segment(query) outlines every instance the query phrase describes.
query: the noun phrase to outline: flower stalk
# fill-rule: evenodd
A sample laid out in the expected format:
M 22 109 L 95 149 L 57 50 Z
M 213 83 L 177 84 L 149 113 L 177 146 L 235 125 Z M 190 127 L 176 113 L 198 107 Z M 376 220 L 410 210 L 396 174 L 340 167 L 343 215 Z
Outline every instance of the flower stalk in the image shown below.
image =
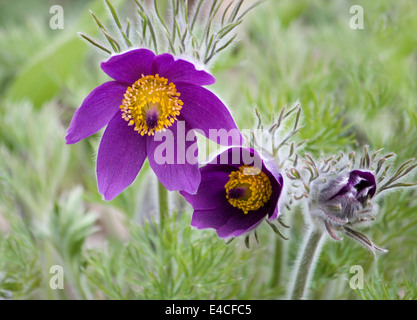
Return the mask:
M 279 285 L 281 276 L 281 270 L 282 270 L 281 266 L 283 261 L 282 260 L 284 247 L 282 239 L 277 238 L 275 241 L 274 256 L 272 274 L 270 283 L 270 287 L 273 288 Z
M 168 190 L 164 187 L 162 183 L 158 182 L 158 191 L 159 211 L 160 227 L 162 231 L 164 228 L 165 221 L 166 221 L 169 215 L 169 197 Z
M 304 238 L 304 241 L 296 261 L 296 266 L 292 278 L 289 294 L 289 298 L 292 300 L 301 300 L 306 298 L 309 284 L 315 268 L 318 257 L 320 254 L 322 246 L 324 242 L 324 233 L 319 228 L 311 227 L 307 232 Z

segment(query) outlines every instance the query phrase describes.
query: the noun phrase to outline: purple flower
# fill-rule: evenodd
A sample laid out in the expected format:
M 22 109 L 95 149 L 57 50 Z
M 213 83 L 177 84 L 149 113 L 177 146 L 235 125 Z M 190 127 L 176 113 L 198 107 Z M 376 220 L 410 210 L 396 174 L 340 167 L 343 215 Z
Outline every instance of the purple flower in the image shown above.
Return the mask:
M 107 201 L 115 197 L 133 182 L 147 157 L 160 182 L 169 190 L 181 190 L 191 193 L 196 192 L 201 178 L 197 161 L 185 161 L 184 154 L 188 148 L 193 148 L 194 134 L 192 130 L 197 129 L 208 138 L 210 129 L 238 130 L 230 113 L 224 104 L 213 93 L 202 87 L 215 83 L 214 77 L 204 71 L 197 70 L 193 64 L 184 60 L 174 60 L 173 56 L 167 53 L 156 56 L 152 51 L 145 49 L 136 49 L 112 57 L 101 65 L 102 71 L 115 80 L 104 83 L 96 88 L 86 97 L 81 106 L 75 113 L 66 137 L 67 144 L 73 144 L 93 134 L 107 125 L 99 146 L 97 160 L 97 173 L 98 189 Z M 171 132 L 174 140 L 169 143 L 174 149 L 166 151 L 167 156 L 172 156 L 175 161 L 167 163 L 158 158 L 155 151 L 159 150 L 167 138 L 166 131 Z M 240 145 L 240 132 L 239 137 L 231 142 Z M 197 147 L 192 155 L 196 157 Z M 219 137 L 215 137 L 216 143 Z
M 256 228 L 266 216 L 271 220 L 276 219 L 279 213 L 278 202 L 283 186 L 283 179 L 273 162 L 262 159 L 256 151 L 239 147 L 232 147 L 217 156 L 210 163 L 200 169 L 201 173 L 201 183 L 196 194 L 193 195 L 185 192 L 180 192 L 194 208 L 191 225 L 199 229 L 214 228 L 220 238 L 236 237 Z

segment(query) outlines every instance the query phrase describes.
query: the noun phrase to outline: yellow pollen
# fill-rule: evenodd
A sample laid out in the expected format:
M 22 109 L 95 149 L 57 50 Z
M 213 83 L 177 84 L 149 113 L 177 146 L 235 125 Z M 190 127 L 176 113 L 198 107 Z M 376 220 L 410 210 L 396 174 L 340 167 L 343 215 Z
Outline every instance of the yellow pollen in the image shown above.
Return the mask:
M 244 165 L 240 167 L 238 171 L 233 171 L 229 176 L 230 180 L 225 184 L 226 197 L 231 205 L 240 209 L 246 214 L 250 211 L 254 211 L 259 209 L 265 205 L 269 200 L 272 194 L 272 188 L 270 180 L 265 173 L 256 168 Z M 245 190 L 244 194 L 237 199 L 229 197 L 230 191 L 235 189 Z
M 160 130 L 164 130 L 172 125 L 180 114 L 183 103 L 179 98 L 180 94 L 176 91 L 176 87 L 172 82 L 168 84 L 168 79 L 154 75 L 143 76 L 127 89 L 122 104 L 120 108 L 122 112 L 122 118 L 127 121 L 129 126 L 135 126 L 133 129 L 143 136 L 147 134 L 148 136 L 153 135 Z M 150 121 L 153 127 L 148 127 Z

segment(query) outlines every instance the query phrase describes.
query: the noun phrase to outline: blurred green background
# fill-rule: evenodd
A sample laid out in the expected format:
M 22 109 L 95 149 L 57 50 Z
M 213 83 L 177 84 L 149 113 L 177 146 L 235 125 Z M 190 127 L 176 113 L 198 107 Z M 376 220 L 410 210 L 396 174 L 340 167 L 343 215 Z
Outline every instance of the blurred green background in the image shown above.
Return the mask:
M 192 209 L 175 193 L 171 194 L 174 212 L 163 228 L 157 223 L 155 197 L 156 180 L 146 165 L 132 186 L 111 202 L 103 202 L 97 191 L 95 172 L 95 157 L 100 133 L 71 146 L 65 145 L 65 133 L 74 112 L 89 92 L 107 79 L 98 66 L 108 56 L 77 36 L 80 31 L 104 42 L 89 11 L 91 10 L 113 29 L 104 1 L 62 0 L 48 1 L 0 0 L 0 298 L 11 299 L 283 299 L 303 230 L 303 219 L 300 210 L 284 211 L 284 220 L 292 229 L 282 231 L 291 240 L 281 241 L 266 225 L 259 228 L 260 243 L 247 250 L 241 238 L 227 245 L 211 230 L 195 230 L 190 227 Z M 212 88 L 230 108 L 240 128 L 251 128 L 255 125 L 254 108 L 258 107 L 265 119 L 285 105 L 291 105 L 299 100 L 303 108 L 303 126 L 298 138 L 308 140 L 305 150 L 318 156 L 359 149 L 365 145 L 397 154 L 398 164 L 416 155 L 417 56 L 415 31 L 417 27 L 417 2 L 405 0 L 378 1 L 270 0 L 250 12 L 240 27 L 237 42 L 220 56 L 209 68 L 218 80 Z M 328 241 L 319 260 L 311 288 L 311 299 L 417 299 L 417 214 L 416 191 L 405 190 L 388 196 L 380 201 L 377 222 L 366 232 L 376 244 L 388 249 L 389 253 L 375 259 L 364 248 L 347 240 L 340 242 Z M 366 287 L 356 290 L 349 288 L 350 268 L 354 265 L 364 266 Z M 364 30 L 354 30 L 349 27 L 350 7 L 358 3 L 364 8 Z M 50 29 L 51 5 L 61 5 L 64 10 L 64 29 Z M 62 265 L 65 276 L 64 289 L 51 289 L 52 265 Z M 133 1 L 115 1 L 114 5 L 125 22 L 126 15 L 135 22 L 135 11 L 130 9 Z

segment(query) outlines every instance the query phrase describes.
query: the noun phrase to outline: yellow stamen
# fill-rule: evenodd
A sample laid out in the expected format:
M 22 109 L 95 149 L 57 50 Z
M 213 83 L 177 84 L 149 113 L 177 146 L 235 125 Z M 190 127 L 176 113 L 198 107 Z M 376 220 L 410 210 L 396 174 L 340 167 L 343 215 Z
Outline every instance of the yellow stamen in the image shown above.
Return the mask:
M 153 135 L 160 130 L 164 130 L 172 125 L 180 114 L 183 103 L 179 98 L 180 94 L 176 91 L 176 87 L 172 82 L 168 84 L 168 79 L 154 75 L 143 76 L 127 89 L 121 106 L 120 107 L 123 119 L 127 121 L 129 126 L 135 125 L 134 130 L 144 136 L 146 133 L 148 136 Z
M 244 165 L 240 167 L 237 171 L 233 171 L 229 176 L 230 180 L 225 184 L 226 197 L 231 205 L 240 209 L 246 214 L 250 211 L 254 211 L 259 209 L 265 205 L 269 200 L 272 194 L 272 188 L 270 180 L 265 173 L 256 168 Z

